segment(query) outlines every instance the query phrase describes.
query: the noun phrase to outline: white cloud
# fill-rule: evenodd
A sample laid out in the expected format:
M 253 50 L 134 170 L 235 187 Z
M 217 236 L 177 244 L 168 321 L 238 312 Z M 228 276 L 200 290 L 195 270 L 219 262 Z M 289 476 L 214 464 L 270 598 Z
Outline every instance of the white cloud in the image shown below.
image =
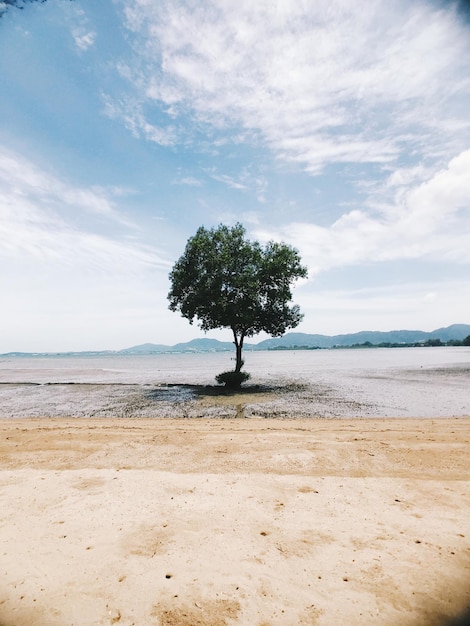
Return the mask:
M 138 238 L 142 233 L 133 225 L 130 231 L 125 219 L 121 219 L 113 198 L 121 196 L 126 190 L 76 187 L 16 154 L 0 149 L 0 292 L 4 294 L 3 321 L 5 333 L 0 352 L 12 350 L 57 350 L 107 348 L 118 348 L 144 341 L 159 329 L 156 312 L 166 296 L 168 271 L 172 265 L 153 247 L 142 243 Z
M 234 178 L 228 175 L 224 174 L 219 174 L 213 171 L 208 173 L 212 179 L 222 183 L 233 189 L 241 190 L 245 190 L 246 188 L 245 184 L 235 180 Z
M 417 182 L 421 182 L 426 176 L 426 169 L 421 165 L 405 168 L 398 168 L 393 171 L 386 182 L 386 186 L 392 188 L 401 188 Z
M 83 29 L 79 28 L 74 30 L 72 34 L 76 45 L 81 51 L 85 51 L 94 45 L 96 37 L 96 33 L 91 31 L 87 32 L 83 32 Z
M 311 278 L 320 272 L 336 267 L 403 259 L 424 259 L 470 263 L 470 149 L 451 160 L 446 168 L 439 171 L 427 181 L 399 195 L 396 202 L 380 213 L 369 211 L 366 206 L 363 210 L 355 209 L 343 215 L 328 228 L 309 223 L 290 223 L 276 231 L 266 228 L 257 230 L 255 235 L 262 240 L 281 239 L 296 246 L 311 269 Z
M 185 185 L 196 187 L 201 187 L 203 184 L 201 180 L 191 176 L 186 176 L 188 177 L 183 177 L 175 181 L 174 184 Z
M 90 26 L 89 19 L 86 13 L 78 3 L 70 2 L 60 3 L 59 7 L 69 27 L 72 38 L 79 52 L 85 52 L 94 46 L 96 41 L 97 35 L 96 31 Z
M 304 323 L 297 329 L 302 332 L 333 334 L 372 330 L 385 331 L 401 329 L 417 329 L 429 331 L 455 323 L 466 323 L 468 307 L 470 306 L 470 288 L 468 281 L 458 280 L 432 281 L 424 283 L 414 281 L 403 284 L 388 284 L 381 287 L 364 287 L 360 289 L 330 289 L 318 287 L 313 291 L 297 290 L 295 294 L 295 301 L 299 303 L 305 315 Z
M 26 199 L 34 197 L 37 201 L 46 202 L 51 206 L 68 205 L 72 204 L 82 210 L 92 213 L 97 213 L 118 221 L 122 219 L 115 210 L 113 200 L 102 191 L 76 187 L 67 184 L 53 175 L 20 156 L 7 151 L 0 148 L 0 178 L 2 182 L 2 189 L 7 190 L 10 195 L 19 199 Z
M 454 133 L 457 126 L 468 134 L 469 121 L 462 107 L 462 97 L 468 97 L 470 86 L 465 60 L 470 55 L 470 41 L 455 9 L 444 10 L 434 3 L 423 0 L 417 2 L 376 0 L 359 12 L 356 1 L 320 0 L 314 3 L 227 0 L 223 3 L 207 0 L 197 4 L 164 0 L 133 0 L 125 5 L 126 26 L 135 33 L 140 60 L 133 74 L 140 77 L 135 83 L 143 100 L 166 106 L 174 119 L 189 113 L 195 119 L 219 128 L 233 128 L 235 135 L 241 128 L 257 132 L 280 157 L 302 164 L 310 173 L 318 173 L 327 163 L 366 162 L 390 164 L 407 149 L 419 154 L 434 152 L 441 155 L 462 150 L 462 133 Z
M 137 138 L 143 137 L 149 141 L 156 143 L 163 146 L 171 146 L 177 144 L 177 130 L 174 125 L 160 126 L 149 123 L 142 111 L 142 105 L 134 98 L 125 98 L 118 101 L 112 99 L 108 94 L 103 94 L 104 107 L 106 115 L 113 119 L 121 119 L 124 123 L 127 129 Z
M 437 300 L 438 296 L 436 292 L 428 292 L 423 296 L 423 300 L 428 303 L 433 303 Z
M 106 273 L 134 273 L 146 268 L 166 268 L 170 265 L 148 246 L 128 243 L 129 222 L 119 215 L 112 199 L 102 190 L 74 187 L 16 154 L 0 149 L 0 257 L 21 259 L 26 263 L 28 258 L 46 262 L 51 261 L 88 271 L 100 271 Z M 116 237 L 101 235 L 93 220 L 105 218 L 119 229 L 124 227 L 124 234 Z

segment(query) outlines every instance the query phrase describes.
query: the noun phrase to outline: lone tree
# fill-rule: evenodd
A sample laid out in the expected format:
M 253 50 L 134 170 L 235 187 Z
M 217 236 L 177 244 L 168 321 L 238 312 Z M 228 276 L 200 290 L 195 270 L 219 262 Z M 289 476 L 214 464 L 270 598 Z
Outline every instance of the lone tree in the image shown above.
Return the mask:
M 307 268 L 301 265 L 299 253 L 293 248 L 283 243 L 270 242 L 263 248 L 258 242 L 246 240 L 244 227 L 238 223 L 233 227 L 222 225 L 209 230 L 202 227 L 188 240 L 184 253 L 175 264 L 170 274 L 171 289 L 168 295 L 170 310 L 179 312 L 192 323 L 196 318 L 201 329 L 205 331 L 217 328 L 231 328 L 236 349 L 236 363 L 234 372 L 224 372 L 216 377 L 218 382 L 225 382 L 226 386 L 237 387 L 250 376 L 241 370 L 243 366 L 242 353 L 244 340 L 263 331 L 273 336 L 281 336 L 287 329 L 296 327 L 303 317 L 297 305 L 291 305 L 292 296 L 291 285 L 298 278 L 307 277 Z

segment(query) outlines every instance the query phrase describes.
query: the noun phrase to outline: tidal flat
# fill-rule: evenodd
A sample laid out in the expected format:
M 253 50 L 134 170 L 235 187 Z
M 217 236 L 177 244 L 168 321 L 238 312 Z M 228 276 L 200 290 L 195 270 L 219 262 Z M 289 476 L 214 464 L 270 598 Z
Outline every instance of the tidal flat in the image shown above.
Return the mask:
M 428 348 L 247 352 L 245 369 L 251 373 L 251 379 L 237 393 L 230 393 L 215 384 L 214 375 L 232 366 L 232 353 L 148 355 L 138 356 L 111 355 L 104 357 L 72 357 L 66 356 L 0 357 L 0 406 L 4 417 L 16 418 L 33 417 L 150 417 L 154 418 L 253 417 L 277 418 L 284 417 L 445 417 L 470 415 L 470 348 Z

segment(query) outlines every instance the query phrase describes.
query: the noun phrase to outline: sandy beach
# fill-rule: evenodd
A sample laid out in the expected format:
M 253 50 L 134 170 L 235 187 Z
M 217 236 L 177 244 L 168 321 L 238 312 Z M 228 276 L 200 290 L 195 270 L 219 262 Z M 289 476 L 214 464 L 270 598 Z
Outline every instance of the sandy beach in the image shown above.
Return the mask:
M 442 625 L 467 623 L 470 604 L 470 417 L 439 419 L 109 419 L 0 419 L 0 626 L 92 626 L 115 624 L 129 626 L 322 625 Z

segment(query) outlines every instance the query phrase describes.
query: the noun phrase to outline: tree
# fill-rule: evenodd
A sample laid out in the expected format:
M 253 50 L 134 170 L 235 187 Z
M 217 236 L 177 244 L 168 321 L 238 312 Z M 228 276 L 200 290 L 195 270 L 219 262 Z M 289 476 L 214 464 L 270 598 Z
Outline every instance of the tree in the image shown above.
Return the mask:
M 168 295 L 170 311 L 178 311 L 192 324 L 196 318 L 200 327 L 204 332 L 216 328 L 231 328 L 236 350 L 236 364 L 230 384 L 227 378 L 222 381 L 237 387 L 242 381 L 242 352 L 245 339 L 263 331 L 273 336 L 281 336 L 287 329 L 296 327 L 303 317 L 297 305 L 290 305 L 292 299 L 291 286 L 296 279 L 307 276 L 307 270 L 301 263 L 299 253 L 293 248 L 283 243 L 270 242 L 263 248 L 258 242 L 246 240 L 244 227 L 238 223 L 233 227 L 222 225 L 209 230 L 202 227 L 188 240 L 184 253 L 175 264 L 170 274 L 171 289 Z
M 36 3 L 43 3 L 47 0 L 0 0 L 0 18 L 5 14 L 10 7 L 18 8 L 19 9 L 24 9 L 25 4 Z
M 0 17 L 7 11 L 9 7 L 13 7 L 23 9 L 25 4 L 33 2 L 38 2 L 42 3 L 47 0 L 2 0 L 0 3 Z
M 467 337 L 463 339 L 462 344 L 464 346 L 470 346 L 470 335 L 467 336 Z

